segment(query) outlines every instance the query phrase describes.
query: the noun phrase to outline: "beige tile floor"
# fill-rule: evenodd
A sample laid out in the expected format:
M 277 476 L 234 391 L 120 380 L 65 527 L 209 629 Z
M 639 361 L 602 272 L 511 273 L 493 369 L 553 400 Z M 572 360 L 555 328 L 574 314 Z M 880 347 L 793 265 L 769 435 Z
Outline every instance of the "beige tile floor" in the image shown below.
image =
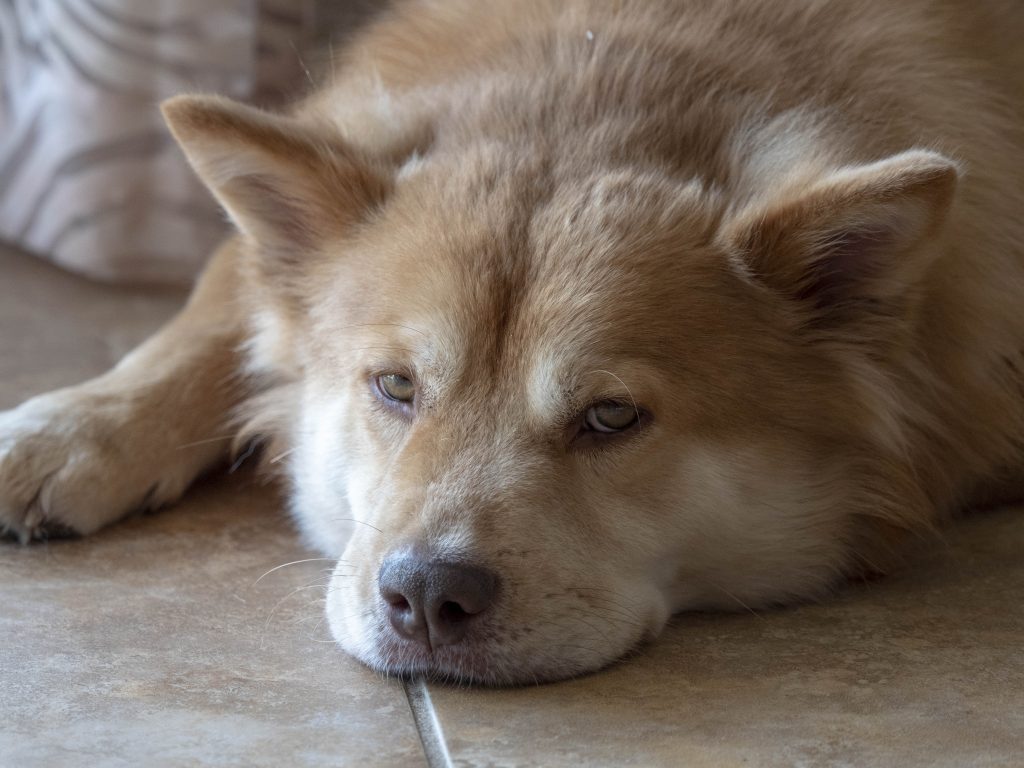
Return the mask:
M 308 557 L 287 521 L 274 488 L 261 485 L 244 472 L 197 487 L 179 507 L 123 523 L 89 540 L 30 547 L 0 546 L 0 766 L 359 765 L 424 765 L 491 766 L 968 766 L 1024 766 L 1024 507 L 968 517 L 894 578 L 848 590 L 829 603 L 770 613 L 682 617 L 656 643 L 626 662 L 581 680 L 535 688 L 497 691 L 410 685 L 426 751 L 401 683 L 379 678 L 330 645 L 318 611 L 323 562 L 297 564 L 256 579 L 278 564 Z M 169 314 L 182 298 L 174 292 L 122 291 L 83 283 L 16 253 L 0 252 L 0 406 L 101 371 Z

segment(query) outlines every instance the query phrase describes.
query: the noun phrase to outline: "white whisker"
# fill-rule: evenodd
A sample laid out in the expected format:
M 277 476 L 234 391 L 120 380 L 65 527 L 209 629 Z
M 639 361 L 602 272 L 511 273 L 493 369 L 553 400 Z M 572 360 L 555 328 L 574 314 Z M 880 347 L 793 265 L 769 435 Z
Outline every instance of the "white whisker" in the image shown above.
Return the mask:
M 334 562 L 334 558 L 316 557 L 318 558 L 310 558 L 293 561 L 276 566 L 267 571 L 257 579 L 256 579 L 251 586 L 256 586 L 264 578 L 268 575 L 276 571 L 286 567 L 298 564 L 317 561 L 325 561 Z

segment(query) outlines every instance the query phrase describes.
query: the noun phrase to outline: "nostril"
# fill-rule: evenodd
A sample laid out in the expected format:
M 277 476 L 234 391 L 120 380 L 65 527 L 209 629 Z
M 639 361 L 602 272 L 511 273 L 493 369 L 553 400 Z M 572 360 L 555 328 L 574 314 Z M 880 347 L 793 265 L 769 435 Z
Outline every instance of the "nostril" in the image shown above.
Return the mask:
M 411 606 L 407 598 L 400 593 L 390 592 L 382 594 L 382 596 L 386 603 L 392 608 L 399 611 L 406 611 L 411 610 Z
M 442 604 L 439 609 L 439 617 L 441 621 L 452 625 L 460 623 L 470 618 L 473 614 L 465 610 L 459 603 L 452 601 L 447 601 Z

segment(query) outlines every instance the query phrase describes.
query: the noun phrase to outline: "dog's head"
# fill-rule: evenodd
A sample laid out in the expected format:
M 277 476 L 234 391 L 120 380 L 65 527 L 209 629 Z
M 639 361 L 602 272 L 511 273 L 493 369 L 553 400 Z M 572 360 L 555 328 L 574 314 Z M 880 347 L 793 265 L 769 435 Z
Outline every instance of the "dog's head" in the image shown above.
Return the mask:
M 915 295 L 956 182 L 956 167 L 933 152 L 908 152 L 867 166 L 803 170 L 766 192 L 738 199 L 727 190 L 655 170 L 555 160 L 530 148 L 496 141 L 436 148 L 398 163 L 363 155 L 326 129 L 203 97 L 169 103 L 168 118 L 191 160 L 247 238 L 257 306 L 256 342 L 294 384 L 292 473 L 296 514 L 314 541 L 340 557 L 327 597 L 330 626 L 343 647 L 374 667 L 499 683 L 560 678 L 601 667 L 660 631 L 670 614 L 680 609 L 755 607 L 819 593 L 857 563 L 866 519 L 901 525 L 920 498 L 903 465 L 899 404 L 889 378 L 914 321 Z

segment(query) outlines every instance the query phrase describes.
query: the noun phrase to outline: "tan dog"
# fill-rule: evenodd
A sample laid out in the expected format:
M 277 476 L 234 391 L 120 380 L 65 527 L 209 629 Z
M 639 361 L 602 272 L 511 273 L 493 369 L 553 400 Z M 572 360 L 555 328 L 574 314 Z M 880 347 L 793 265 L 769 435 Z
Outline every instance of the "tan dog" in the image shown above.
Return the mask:
M 240 230 L 215 256 L 183 314 L 105 376 L 0 414 L 0 522 L 24 540 L 58 529 L 88 534 L 136 508 L 171 503 L 204 470 L 227 458 L 224 430 L 263 440 L 267 458 L 287 457 L 295 517 L 312 543 L 340 559 L 327 607 L 332 631 L 345 648 L 373 667 L 497 683 L 559 678 L 601 667 L 660 630 L 676 610 L 768 605 L 820 595 L 854 572 L 881 568 L 904 532 L 922 529 L 1012 481 L 1024 462 L 1024 21 L 1017 3 L 932 0 L 515 1 L 411 2 L 386 15 L 354 46 L 327 86 L 281 117 L 212 97 L 180 97 L 163 106 L 171 129 Z

